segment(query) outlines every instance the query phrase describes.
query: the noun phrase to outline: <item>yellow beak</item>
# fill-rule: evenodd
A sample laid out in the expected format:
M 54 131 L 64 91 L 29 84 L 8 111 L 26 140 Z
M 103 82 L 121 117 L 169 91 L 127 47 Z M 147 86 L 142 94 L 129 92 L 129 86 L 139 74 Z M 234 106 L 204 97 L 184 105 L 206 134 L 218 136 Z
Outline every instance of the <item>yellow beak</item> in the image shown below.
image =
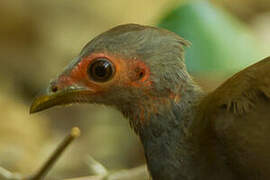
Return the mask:
M 48 109 L 55 106 L 61 105 L 65 105 L 75 103 L 86 103 L 90 101 L 91 94 L 92 96 L 94 92 L 88 89 L 76 87 L 69 87 L 64 89 L 57 92 L 50 92 L 49 88 L 44 92 L 37 96 L 32 103 L 30 109 L 30 113 L 34 113 Z

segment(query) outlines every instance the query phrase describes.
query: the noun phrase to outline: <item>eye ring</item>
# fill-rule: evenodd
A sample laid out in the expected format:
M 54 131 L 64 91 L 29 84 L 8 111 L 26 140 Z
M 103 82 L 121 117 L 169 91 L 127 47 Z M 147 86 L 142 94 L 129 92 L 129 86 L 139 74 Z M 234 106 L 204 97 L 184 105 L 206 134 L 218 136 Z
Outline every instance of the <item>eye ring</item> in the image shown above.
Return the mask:
M 92 61 L 89 65 L 87 71 L 87 75 L 88 73 L 89 78 L 97 82 L 105 82 L 110 80 L 113 76 L 115 72 L 115 68 L 111 61 L 106 58 L 102 57 L 103 58 L 98 58 Z

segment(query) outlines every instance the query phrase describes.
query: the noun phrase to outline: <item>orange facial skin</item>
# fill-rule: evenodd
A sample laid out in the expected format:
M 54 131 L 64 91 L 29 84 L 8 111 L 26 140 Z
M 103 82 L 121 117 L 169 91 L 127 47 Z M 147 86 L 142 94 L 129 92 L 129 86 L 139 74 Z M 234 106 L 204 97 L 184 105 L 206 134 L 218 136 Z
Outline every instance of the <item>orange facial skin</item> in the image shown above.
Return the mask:
M 125 59 L 118 55 L 113 55 L 109 53 L 103 52 L 101 53 L 93 53 L 90 55 L 83 58 L 69 70 L 58 77 L 56 86 L 60 89 L 64 88 L 68 86 L 75 85 L 81 86 L 91 90 L 92 93 L 96 95 L 106 93 L 109 91 L 112 86 L 116 85 L 120 86 L 124 88 L 138 88 L 144 91 L 145 95 L 149 97 L 147 101 L 142 101 L 143 104 L 138 104 L 138 110 L 140 111 L 139 118 L 138 116 L 140 122 L 143 123 L 150 118 L 150 112 L 155 114 L 159 112 L 159 110 L 157 107 L 160 103 L 166 105 L 170 105 L 169 101 L 164 97 L 152 96 L 150 92 L 152 87 L 153 83 L 150 78 L 150 68 L 142 61 L 136 58 L 130 59 Z M 104 58 L 109 60 L 113 64 L 114 68 L 114 73 L 113 77 L 109 80 L 105 82 L 97 82 L 92 79 L 87 73 L 89 66 L 92 62 L 99 58 Z M 177 103 L 180 101 L 180 96 L 171 92 L 168 97 Z M 147 105 L 149 113 L 144 110 Z
M 152 82 L 150 80 L 150 70 L 144 62 L 134 58 L 134 59 L 130 60 L 126 60 L 118 56 L 107 54 L 109 53 L 92 53 L 91 55 L 83 58 L 73 67 L 69 73 L 64 73 L 58 77 L 57 84 L 57 88 L 61 89 L 70 85 L 75 85 L 73 84 L 82 85 L 85 87 L 88 87 L 96 93 L 104 92 L 113 84 L 119 84 L 123 86 L 130 87 L 136 87 L 138 88 L 143 87 L 147 87 L 151 86 Z M 105 58 L 111 61 L 114 66 L 114 73 L 113 77 L 109 80 L 105 82 L 97 82 L 91 79 L 87 73 L 89 66 L 93 61 L 98 58 Z

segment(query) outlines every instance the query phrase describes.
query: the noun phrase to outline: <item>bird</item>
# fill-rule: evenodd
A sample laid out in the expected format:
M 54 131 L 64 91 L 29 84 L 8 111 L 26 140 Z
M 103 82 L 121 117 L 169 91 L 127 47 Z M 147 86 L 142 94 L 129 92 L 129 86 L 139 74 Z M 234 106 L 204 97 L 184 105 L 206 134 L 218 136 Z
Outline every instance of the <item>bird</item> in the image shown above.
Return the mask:
M 129 121 L 130 125 L 141 141 L 148 169 L 153 180 L 263 180 L 270 179 L 270 56 L 248 67 L 234 75 L 211 92 L 206 92 L 199 86 L 188 72 L 185 64 L 184 49 L 192 44 L 175 33 L 165 29 L 151 26 L 135 24 L 125 24 L 116 26 L 92 39 L 60 74 L 50 82 L 48 87 L 33 100 L 30 109 L 30 113 L 35 113 L 56 106 L 78 103 L 86 103 L 101 104 L 113 107 L 120 111 Z

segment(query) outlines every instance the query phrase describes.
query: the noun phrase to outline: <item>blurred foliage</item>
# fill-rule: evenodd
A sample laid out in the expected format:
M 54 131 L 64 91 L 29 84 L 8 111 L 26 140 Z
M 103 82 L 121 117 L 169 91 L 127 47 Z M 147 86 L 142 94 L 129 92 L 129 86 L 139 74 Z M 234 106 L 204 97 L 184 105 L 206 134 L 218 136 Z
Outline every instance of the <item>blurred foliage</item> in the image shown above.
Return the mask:
M 24 104 L 13 98 L 11 98 L 4 94 L 0 94 L 1 123 L 0 124 L 0 165 L 13 171 L 16 171 L 27 174 L 33 171 L 40 161 L 38 161 L 43 159 L 41 155 L 42 151 L 40 147 L 46 145 L 51 138 L 48 121 L 42 116 L 37 116 L 33 118 L 29 119 L 27 115 L 27 108 Z
M 256 20 L 257 17 L 267 13 L 269 13 L 270 7 L 270 1 L 268 0 L 221 0 L 215 1 L 217 0 L 211 0 L 212 3 L 218 4 L 222 6 L 228 10 L 237 17 L 243 21 L 249 24 Z
M 221 8 L 205 0 L 206 1 L 190 1 L 180 5 L 162 19 L 159 25 L 161 27 L 166 28 L 179 34 L 179 35 L 192 42 L 191 48 L 187 48 L 186 51 L 187 66 L 190 72 L 197 74 L 214 73 L 219 75 L 224 74 L 226 75 L 237 71 L 250 64 L 263 58 L 267 54 L 262 52 L 261 44 L 256 40 L 254 36 L 243 23 L 239 22 L 238 20 Z

